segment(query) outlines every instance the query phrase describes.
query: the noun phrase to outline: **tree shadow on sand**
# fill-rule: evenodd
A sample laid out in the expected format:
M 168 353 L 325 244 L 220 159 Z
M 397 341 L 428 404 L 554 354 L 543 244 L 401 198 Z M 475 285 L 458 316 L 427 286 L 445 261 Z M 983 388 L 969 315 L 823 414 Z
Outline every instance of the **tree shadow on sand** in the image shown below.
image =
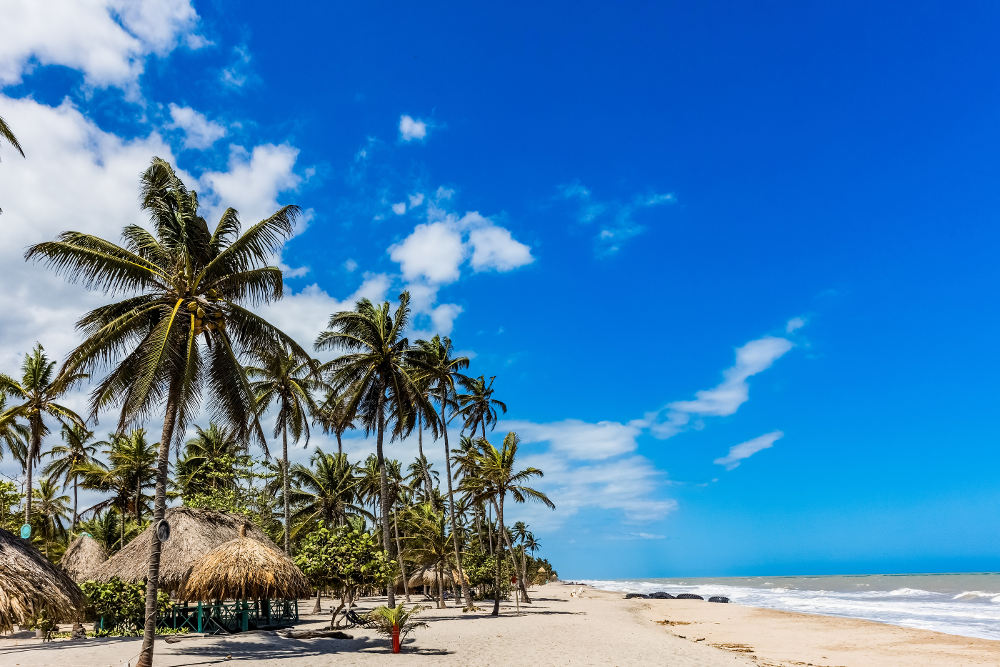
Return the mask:
M 177 666 L 192 667 L 197 665 L 216 664 L 223 660 L 234 662 L 243 660 L 264 661 L 294 660 L 305 661 L 312 657 L 318 658 L 338 654 L 391 654 L 390 640 L 384 639 L 377 640 L 366 637 L 350 639 L 287 639 L 274 636 L 265 643 L 240 641 L 237 637 L 214 642 L 208 645 L 197 645 L 195 637 L 183 646 L 174 646 L 174 658 L 182 656 L 191 658 L 190 662 L 177 662 Z M 447 655 L 454 652 L 446 649 L 427 648 L 414 646 L 415 639 L 408 639 L 403 642 L 403 653 L 421 655 Z

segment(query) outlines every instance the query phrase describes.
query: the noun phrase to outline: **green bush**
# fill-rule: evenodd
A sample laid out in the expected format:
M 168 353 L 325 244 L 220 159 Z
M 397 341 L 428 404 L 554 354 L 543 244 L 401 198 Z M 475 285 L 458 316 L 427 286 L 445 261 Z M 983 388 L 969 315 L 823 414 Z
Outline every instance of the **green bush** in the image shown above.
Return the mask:
M 111 635 L 133 636 L 132 625 L 140 628 L 139 634 L 144 623 L 145 609 L 145 584 L 123 582 L 116 576 L 106 582 L 86 581 L 79 586 L 88 600 L 87 613 L 88 619 L 93 620 L 103 617 L 106 631 L 108 625 L 113 623 L 114 627 L 108 631 Z M 162 591 L 158 592 L 158 612 L 162 614 L 168 611 L 172 606 L 169 595 Z

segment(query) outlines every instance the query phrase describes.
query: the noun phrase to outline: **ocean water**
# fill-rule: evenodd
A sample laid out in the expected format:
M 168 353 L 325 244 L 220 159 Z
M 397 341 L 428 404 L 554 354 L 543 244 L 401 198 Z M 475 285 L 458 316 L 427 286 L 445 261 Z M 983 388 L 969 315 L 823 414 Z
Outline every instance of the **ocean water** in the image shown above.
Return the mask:
M 580 580 L 603 590 L 645 593 L 664 591 L 672 594 L 693 593 L 708 597 L 714 595 L 727 596 L 734 603 L 798 612 L 857 618 L 971 637 L 1000 640 L 1000 573 L 960 573 L 956 574 L 924 574 L 750 577 L 604 580 Z

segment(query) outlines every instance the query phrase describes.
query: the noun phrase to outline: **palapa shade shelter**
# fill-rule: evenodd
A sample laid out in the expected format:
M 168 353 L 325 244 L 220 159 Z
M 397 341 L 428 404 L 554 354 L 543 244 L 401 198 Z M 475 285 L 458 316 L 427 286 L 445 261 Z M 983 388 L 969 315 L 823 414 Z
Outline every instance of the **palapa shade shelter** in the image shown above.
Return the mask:
M 311 587 L 299 568 L 281 551 L 276 547 L 245 536 L 245 529 L 241 528 L 240 537 L 222 544 L 209 552 L 192 567 L 190 574 L 178 593 L 182 599 L 195 601 L 265 599 L 295 599 L 311 596 Z
M 415 571 L 407 580 L 407 585 L 412 588 L 423 586 L 430 587 L 437 587 L 437 574 L 434 568 L 422 568 Z M 445 586 L 451 586 L 453 582 L 458 581 L 459 576 L 457 571 L 446 569 L 442 571 L 442 581 Z
M 28 542 L 0 528 L 0 632 L 12 631 L 14 623 L 24 623 L 44 610 L 48 617 L 57 621 L 74 621 L 85 605 L 85 598 L 75 582 L 61 569 L 50 562 Z
M 174 592 L 184 583 L 193 565 L 202 559 L 215 548 L 238 537 L 240 529 L 246 523 L 244 517 L 214 510 L 179 507 L 166 509 L 165 518 L 171 526 L 171 538 L 161 545 L 160 579 L 159 586 L 165 591 Z M 150 545 L 155 528 L 152 524 L 138 536 L 104 564 L 98 576 L 98 580 L 108 580 L 115 576 L 124 581 L 139 582 L 147 579 Z M 247 529 L 247 537 L 277 549 L 273 542 L 257 527 L 250 525 Z
M 59 564 L 74 581 L 81 582 L 97 578 L 107 559 L 107 552 L 103 545 L 85 532 L 73 540 L 67 548 Z

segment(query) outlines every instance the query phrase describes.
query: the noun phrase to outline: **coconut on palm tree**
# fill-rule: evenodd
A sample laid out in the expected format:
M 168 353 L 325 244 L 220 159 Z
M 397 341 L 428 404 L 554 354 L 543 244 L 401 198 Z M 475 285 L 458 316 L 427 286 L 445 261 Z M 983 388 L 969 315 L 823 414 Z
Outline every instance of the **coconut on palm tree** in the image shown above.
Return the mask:
M 408 341 L 402 334 L 408 322 L 410 295 L 405 291 L 400 294 L 398 307 L 393 311 L 388 301 L 376 307 L 369 299 L 359 299 L 353 311 L 342 311 L 332 315 L 327 330 L 320 334 L 315 343 L 316 350 L 340 350 L 345 353 L 324 365 L 334 390 L 347 396 L 346 412 L 363 424 L 367 434 L 376 434 L 376 461 L 379 468 L 382 542 L 391 560 L 395 554 L 390 532 L 390 506 L 384 454 L 384 438 L 388 427 L 391 440 L 403 437 L 413 429 L 416 410 L 432 411 L 431 406 L 419 391 L 409 362 L 412 354 Z M 390 584 L 387 591 L 390 606 L 394 606 L 394 591 Z
M 72 531 L 76 530 L 78 522 L 78 490 L 81 473 L 81 468 L 93 460 L 97 450 L 96 444 L 92 444 L 93 432 L 83 426 L 76 424 L 62 426 L 62 434 L 63 444 L 55 445 L 48 453 L 53 460 L 44 468 L 44 473 L 52 479 L 62 478 L 64 488 L 72 482 L 73 490 Z
M 91 408 L 95 413 L 113 405 L 120 406 L 119 430 L 146 419 L 161 409 L 164 417 L 157 463 L 154 522 L 164 519 L 169 447 L 199 408 L 204 388 L 210 393 L 213 419 L 249 439 L 253 422 L 254 396 L 239 359 L 247 353 L 261 354 L 283 346 L 306 358 L 293 340 L 251 310 L 255 306 L 281 298 L 283 287 L 282 270 L 271 264 L 284 241 L 290 236 L 299 208 L 287 205 L 242 232 L 237 210 L 227 209 L 213 230 L 199 213 L 197 193 L 189 191 L 167 162 L 156 157 L 141 178 L 141 208 L 149 214 L 152 231 L 135 224 L 123 228 L 123 246 L 90 234 L 66 231 L 55 240 L 30 247 L 25 258 L 41 260 L 71 280 L 121 298 L 86 314 L 77 324 L 86 339 L 68 357 L 65 367 L 73 374 L 107 367 L 110 371 L 92 393 Z M 161 545 L 156 536 L 151 542 L 147 583 L 144 640 L 138 663 L 144 667 L 152 664 Z
M 33 466 L 41 457 L 42 440 L 50 431 L 45 416 L 53 417 L 64 425 L 73 424 L 83 426 L 84 420 L 72 410 L 57 401 L 71 389 L 74 384 L 87 377 L 84 373 L 72 370 L 55 373 L 56 362 L 50 361 L 40 344 L 36 344 L 32 352 L 25 355 L 22 367 L 22 375 L 19 381 L 8 375 L 0 374 L 0 392 L 21 403 L 9 406 L 0 416 L 0 432 L 10 428 L 16 422 L 25 421 L 30 435 L 24 459 L 26 482 L 25 523 L 30 525 L 32 506 L 32 486 Z
M 443 436 L 450 520 L 452 534 L 457 536 L 457 526 L 451 464 L 451 455 L 448 437 L 448 416 L 446 408 L 455 406 L 456 383 L 470 383 L 470 379 L 460 372 L 469 367 L 469 358 L 462 356 L 454 356 L 453 345 L 450 338 L 436 335 L 429 341 L 421 340 L 417 341 L 418 352 L 414 356 L 413 364 L 427 384 L 429 392 L 437 400 L 439 407 L 440 430 Z M 462 595 L 468 609 L 473 607 L 472 598 L 464 576 L 461 557 L 461 550 L 456 538 L 453 543 L 456 566 L 458 570 Z
M 259 366 L 247 366 L 245 370 L 249 379 L 259 415 L 275 404 L 278 408 L 273 433 L 274 437 L 282 436 L 282 492 L 284 511 L 284 549 L 286 554 L 290 554 L 290 520 L 288 437 L 290 432 L 294 443 L 304 437 L 307 445 L 310 437 L 309 421 L 318 410 L 311 393 L 318 387 L 318 381 L 313 377 L 314 363 L 308 359 L 303 360 L 290 350 L 273 350 L 258 356 Z

